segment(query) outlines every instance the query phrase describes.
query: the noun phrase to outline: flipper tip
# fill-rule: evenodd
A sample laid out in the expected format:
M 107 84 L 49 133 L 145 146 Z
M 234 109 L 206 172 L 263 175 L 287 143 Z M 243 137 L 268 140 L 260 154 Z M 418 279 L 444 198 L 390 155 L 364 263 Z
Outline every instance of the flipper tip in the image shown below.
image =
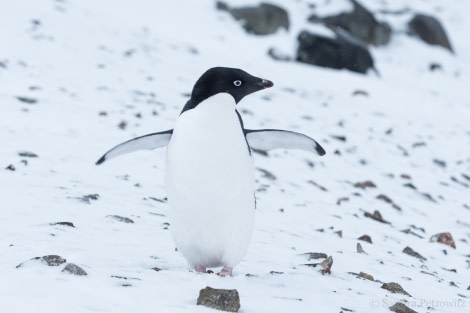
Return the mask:
M 101 164 L 106 160 L 105 155 L 101 157 L 95 164 L 96 165 L 100 165 Z
M 325 155 L 326 153 L 326 152 L 317 142 L 317 146 L 315 148 L 317 153 L 321 156 Z

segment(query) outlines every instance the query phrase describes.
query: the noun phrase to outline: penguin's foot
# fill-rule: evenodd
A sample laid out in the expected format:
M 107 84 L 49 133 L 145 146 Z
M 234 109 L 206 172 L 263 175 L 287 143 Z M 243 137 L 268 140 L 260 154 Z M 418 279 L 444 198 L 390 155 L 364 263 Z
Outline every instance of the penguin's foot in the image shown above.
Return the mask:
M 227 276 L 231 276 L 232 274 L 233 267 L 232 269 L 232 267 L 224 266 L 220 272 L 219 271 L 218 275 L 223 277 Z
M 197 266 L 196 268 L 195 266 L 195 271 L 199 273 L 206 273 L 206 267 L 201 266 Z

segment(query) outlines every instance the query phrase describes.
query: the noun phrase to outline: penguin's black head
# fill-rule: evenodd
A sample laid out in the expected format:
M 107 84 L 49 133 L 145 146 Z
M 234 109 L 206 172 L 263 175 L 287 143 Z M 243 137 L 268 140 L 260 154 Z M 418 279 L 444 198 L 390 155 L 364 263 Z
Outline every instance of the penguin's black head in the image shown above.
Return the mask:
M 244 96 L 263 89 L 273 87 L 273 82 L 253 76 L 240 69 L 223 67 L 215 67 L 208 70 L 199 78 L 194 87 L 191 96 L 191 101 L 194 107 L 201 102 L 210 97 L 219 93 L 226 93 L 231 94 L 237 104 Z

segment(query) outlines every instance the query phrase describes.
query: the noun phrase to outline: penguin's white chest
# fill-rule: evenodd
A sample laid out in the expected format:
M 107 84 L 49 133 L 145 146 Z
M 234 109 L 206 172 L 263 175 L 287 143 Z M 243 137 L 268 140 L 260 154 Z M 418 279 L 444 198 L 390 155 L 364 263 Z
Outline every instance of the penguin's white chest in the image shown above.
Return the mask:
M 236 265 L 244 255 L 250 239 L 253 226 L 255 206 L 254 189 L 254 166 L 242 128 L 235 110 L 235 102 L 230 95 L 223 93 L 211 97 L 196 107 L 181 114 L 177 122 L 167 150 L 166 165 L 166 185 L 171 213 L 170 218 L 170 226 L 177 248 L 192 266 L 210 267 L 223 265 L 232 267 Z

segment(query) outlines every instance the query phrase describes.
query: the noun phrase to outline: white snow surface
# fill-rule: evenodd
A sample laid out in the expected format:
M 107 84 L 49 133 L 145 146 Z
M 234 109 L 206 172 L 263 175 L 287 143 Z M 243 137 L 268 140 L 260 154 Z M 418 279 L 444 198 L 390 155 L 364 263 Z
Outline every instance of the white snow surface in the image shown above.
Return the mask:
M 304 19 L 315 10 L 329 14 L 348 7 L 347 1 L 318 1 L 315 9 L 306 1 L 275 1 L 289 10 L 292 29 L 264 37 L 249 35 L 227 13 L 215 10 L 215 1 L 34 0 L 0 1 L 0 58 L 0 278 L 0 312 L 215 312 L 196 303 L 199 290 L 207 286 L 239 290 L 242 312 L 389 312 L 389 307 L 399 300 L 418 312 L 469 312 L 470 308 L 470 81 L 469 2 L 459 0 L 361 1 L 374 11 L 410 9 L 403 15 L 378 14 L 378 19 L 388 21 L 397 30 L 388 46 L 370 48 L 381 77 L 327 69 L 299 63 L 274 61 L 266 53 L 271 46 L 294 55 L 298 30 L 309 28 Z M 279 128 L 302 132 L 316 139 L 328 153 L 322 157 L 300 151 L 277 150 L 266 156 L 255 154 L 257 205 L 254 233 L 248 252 L 231 277 L 192 273 L 181 255 L 175 250 L 168 227 L 168 203 L 154 200 L 166 198 L 163 182 L 165 149 L 138 152 L 117 158 L 97 167 L 93 163 L 112 146 L 136 136 L 172 128 L 197 78 L 207 69 L 214 66 L 238 67 L 274 82 L 274 87 L 251 95 L 238 104 L 247 128 Z M 404 34 L 405 25 L 415 11 L 435 15 L 443 24 L 457 53 L 423 43 Z M 51 268 L 31 258 L 57 254 L 86 270 L 88 276 L 77 276 L 61 272 L 65 264 Z M 332 273 L 323 275 L 318 268 L 303 265 L 323 260 L 309 260 L 302 253 L 321 252 L 333 257 Z M 451 232 L 457 249 L 429 240 L 434 233 Z M 381 288 L 383 282 L 398 282 L 411 296 L 393 293 Z M 380 223 L 363 215 L 378 210 L 389 224 Z M 426 258 L 424 262 L 401 251 L 408 246 Z M 377 188 L 359 189 L 353 184 L 370 180 Z M 360 271 L 373 275 L 376 282 L 355 277 Z M 376 197 L 381 194 L 388 196 L 402 211 Z M 78 199 L 93 193 L 100 197 L 87 203 Z M 39 155 L 35 159 L 18 155 L 23 150 Z M 17 97 L 37 98 L 36 104 L 19 101 Z M 119 222 L 112 215 L 130 218 L 134 223 Z M 372 244 L 357 239 L 366 233 L 372 238 Z M 429 71 L 429 64 L 440 63 L 442 70 Z M 356 253 L 358 241 L 368 254 Z M 50 224 L 70 221 L 75 227 Z M 407 228 L 421 237 L 404 232 Z

